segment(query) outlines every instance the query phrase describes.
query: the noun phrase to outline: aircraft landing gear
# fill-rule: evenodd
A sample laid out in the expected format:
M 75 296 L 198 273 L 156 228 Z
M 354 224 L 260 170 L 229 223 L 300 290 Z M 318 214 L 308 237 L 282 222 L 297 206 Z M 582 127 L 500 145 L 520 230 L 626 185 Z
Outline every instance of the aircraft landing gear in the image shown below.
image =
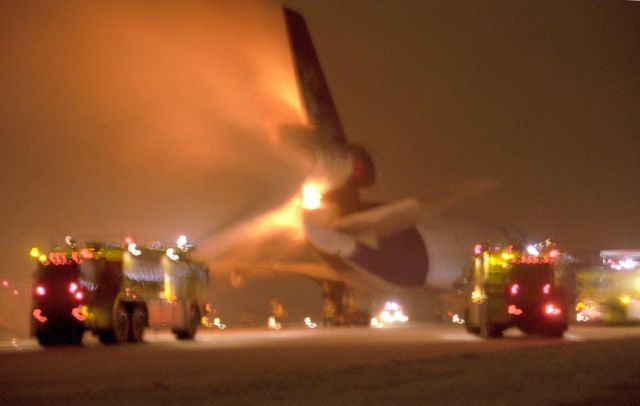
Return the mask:
M 345 284 L 340 282 L 329 282 L 325 281 L 323 284 L 323 323 L 326 326 L 330 325 L 337 326 L 369 326 L 371 316 L 368 311 L 361 311 L 357 310 L 352 289 Z

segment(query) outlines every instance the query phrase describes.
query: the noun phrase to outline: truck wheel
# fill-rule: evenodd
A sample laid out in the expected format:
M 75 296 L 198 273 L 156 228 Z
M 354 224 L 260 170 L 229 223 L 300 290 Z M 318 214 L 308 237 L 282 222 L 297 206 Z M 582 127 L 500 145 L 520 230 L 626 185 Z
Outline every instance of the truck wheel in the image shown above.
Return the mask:
M 104 331 L 106 332 L 102 332 L 98 333 L 98 338 L 100 342 L 101 343 L 106 345 L 115 344 L 115 340 L 113 331 Z
M 57 342 L 56 338 L 53 334 L 39 331 L 37 332 L 36 333 L 36 337 L 39 344 L 44 347 L 48 347 L 56 344 Z
M 141 307 L 137 306 L 134 310 L 130 317 L 130 327 L 129 342 L 143 342 L 144 330 L 147 324 L 147 314 L 145 310 Z
M 114 313 L 114 336 L 116 344 L 120 344 L 128 341 L 130 333 L 130 324 L 129 315 L 123 305 L 119 305 L 116 309 Z
M 470 313 L 468 307 L 464 312 L 464 318 L 465 322 L 464 325 L 467 332 L 477 335 L 480 334 L 480 329 L 479 327 L 471 326 L 470 321 L 469 315 Z
M 113 314 L 113 329 L 99 333 L 99 341 L 104 344 L 121 344 L 128 341 L 130 332 L 130 326 L 129 315 L 123 305 L 118 305 Z
M 485 338 L 500 338 L 503 336 L 503 332 L 502 328 L 499 327 L 494 325 L 485 325 L 481 327 L 480 331 L 480 335 Z
M 195 336 L 198 326 L 200 322 L 200 314 L 197 306 L 193 305 L 195 306 L 191 306 L 188 317 L 186 328 L 182 330 L 173 330 L 174 334 L 178 340 L 192 340 Z
M 82 343 L 82 339 L 84 334 L 84 330 L 80 328 L 76 328 L 68 332 L 65 336 L 65 344 L 72 345 L 79 345 Z

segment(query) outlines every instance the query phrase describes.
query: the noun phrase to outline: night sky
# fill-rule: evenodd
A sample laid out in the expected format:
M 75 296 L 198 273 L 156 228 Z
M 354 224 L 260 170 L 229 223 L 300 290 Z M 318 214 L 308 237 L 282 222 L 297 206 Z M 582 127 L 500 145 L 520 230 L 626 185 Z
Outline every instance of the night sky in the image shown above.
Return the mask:
M 0 276 L 25 287 L 32 269 L 27 254 L 31 245 L 47 246 L 52 235 L 117 236 L 130 233 L 145 239 L 170 239 L 184 232 L 201 241 L 286 201 L 297 188 L 302 177 L 300 160 L 278 143 L 278 128 L 303 122 L 278 4 L 248 1 L 235 5 L 215 0 L 209 5 L 177 6 L 141 2 L 133 5 L 1 3 L 0 8 L 0 135 L 0 240 L 5 252 Z M 466 202 L 446 214 L 454 229 L 457 215 L 466 222 L 501 227 L 530 241 L 553 237 L 567 250 L 587 256 L 606 248 L 640 248 L 640 140 L 640 6 L 633 2 L 529 2 L 321 1 L 288 0 L 283 3 L 305 15 L 348 138 L 371 150 L 379 172 L 378 184 L 366 195 L 378 201 L 410 196 L 428 199 L 447 187 L 472 178 L 490 178 L 500 182 L 500 189 Z

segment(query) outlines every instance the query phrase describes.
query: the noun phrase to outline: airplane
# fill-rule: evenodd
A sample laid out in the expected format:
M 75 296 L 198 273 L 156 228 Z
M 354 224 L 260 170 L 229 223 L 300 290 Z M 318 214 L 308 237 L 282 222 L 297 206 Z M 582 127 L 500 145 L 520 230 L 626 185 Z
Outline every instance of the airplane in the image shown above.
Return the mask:
M 473 180 L 453 188 L 427 204 L 414 198 L 406 198 L 387 203 L 364 201 L 360 192 L 376 183 L 376 171 L 373 159 L 366 149 L 347 139 L 304 18 L 294 10 L 284 7 L 283 12 L 301 99 L 309 124 L 304 128 L 282 128 L 282 143 L 293 151 L 305 155 L 312 164 L 299 194 L 286 201 L 282 207 L 251 220 L 215 237 L 202 240 L 193 255 L 209 263 L 212 272 L 229 272 L 233 286 L 240 286 L 246 276 L 271 272 L 301 274 L 316 280 L 322 287 L 322 298 L 334 308 L 334 324 L 369 324 L 369 311 L 357 302 L 358 291 L 365 289 L 383 290 L 426 287 L 448 289 L 459 271 L 444 250 L 427 248 L 440 240 L 430 235 L 432 231 L 422 226 L 424 219 L 434 216 L 461 201 L 497 187 L 495 182 L 487 179 Z

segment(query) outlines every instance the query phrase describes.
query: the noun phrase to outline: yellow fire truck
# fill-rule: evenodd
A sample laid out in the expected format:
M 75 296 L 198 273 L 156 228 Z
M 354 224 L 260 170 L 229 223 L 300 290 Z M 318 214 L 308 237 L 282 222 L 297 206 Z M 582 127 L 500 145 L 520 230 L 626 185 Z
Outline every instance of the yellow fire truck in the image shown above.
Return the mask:
M 599 267 L 583 270 L 576 275 L 577 285 L 576 320 L 580 322 L 602 322 L 611 324 L 622 323 L 640 323 L 640 250 L 607 250 L 600 252 L 601 263 Z
M 471 266 L 465 274 L 463 291 L 466 298 L 465 323 L 468 332 L 486 337 L 501 337 L 504 331 L 511 327 L 517 327 L 528 335 L 538 334 L 548 337 L 562 337 L 567 328 L 567 306 L 564 292 L 559 281 L 557 269 L 562 255 L 550 240 L 542 243 L 528 246 L 524 251 L 516 250 L 511 246 L 484 246 L 478 243 L 474 249 L 474 257 Z
M 41 345 L 68 344 L 80 344 L 85 330 L 91 331 L 102 343 L 113 344 L 142 341 L 145 327 L 170 328 L 178 339 L 193 339 L 199 324 L 208 284 L 208 270 L 206 266 L 188 259 L 187 246 L 166 249 L 138 247 L 133 241 L 126 241 L 122 244 L 90 242 L 82 248 L 67 238 L 69 245 L 44 254 L 34 248 L 30 254 L 39 260 L 33 289 L 32 331 Z

